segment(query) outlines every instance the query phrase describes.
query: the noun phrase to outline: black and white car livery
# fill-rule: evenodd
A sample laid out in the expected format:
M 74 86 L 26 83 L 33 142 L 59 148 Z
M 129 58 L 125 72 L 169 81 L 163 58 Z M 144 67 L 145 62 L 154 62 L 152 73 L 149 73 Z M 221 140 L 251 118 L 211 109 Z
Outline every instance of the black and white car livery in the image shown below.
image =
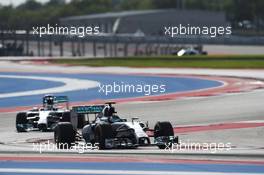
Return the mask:
M 43 104 L 43 106 L 39 108 L 38 107 L 34 108 L 31 110 L 23 112 L 19 112 L 16 116 L 16 128 L 17 132 L 24 132 L 33 130 L 37 130 L 44 131 L 53 130 L 57 124 L 58 123 L 62 121 L 69 121 L 69 109 L 68 98 L 67 96 L 63 96 L 45 95 L 42 100 Z M 58 106 L 59 104 L 62 105 L 64 102 L 65 106 Z
M 73 107 L 70 113 L 71 115 L 71 122 L 59 122 L 54 131 L 54 139 L 56 144 L 58 148 L 69 148 L 73 145 L 75 145 L 77 141 L 84 140 L 88 144 L 96 144 L 99 149 L 131 148 L 136 148 L 139 146 L 146 146 L 151 145 L 151 141 L 150 136 L 146 133 L 153 132 L 154 142 L 160 149 L 164 149 L 170 144 L 178 142 L 178 137 L 174 137 L 173 127 L 170 122 L 157 122 L 154 129 L 149 129 L 148 124 L 140 121 L 136 118 L 132 118 L 132 121 L 128 121 L 119 117 L 116 113 L 115 108 L 112 106 L 113 102 L 110 102 L 103 105 L 81 106 L 77 106 Z M 94 120 L 90 121 L 91 114 L 95 116 Z

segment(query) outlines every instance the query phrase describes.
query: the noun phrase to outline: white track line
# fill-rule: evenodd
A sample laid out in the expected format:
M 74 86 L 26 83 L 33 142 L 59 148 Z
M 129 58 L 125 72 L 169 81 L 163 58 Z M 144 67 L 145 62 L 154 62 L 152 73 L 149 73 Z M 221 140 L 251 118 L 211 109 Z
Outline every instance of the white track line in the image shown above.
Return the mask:
M 59 78 L 49 77 L 31 76 L 27 76 L 7 75 L 0 75 L 0 78 L 13 78 L 26 79 L 39 80 L 43 80 L 57 82 L 61 82 L 65 84 L 65 85 L 57 87 L 44 89 L 37 90 L 33 90 L 20 92 L 6 93 L 0 94 L 0 98 L 18 97 L 23 96 L 46 94 L 56 93 L 60 93 L 69 91 L 73 91 L 87 89 L 97 87 L 99 86 L 99 82 L 95 81 L 88 80 L 84 80 L 69 78 Z M 19 85 L 22 86 L 23 86 L 23 84 Z
M 241 175 L 241 173 L 230 173 L 210 172 L 202 172 L 174 171 L 145 171 L 125 170 L 95 170 L 75 169 L 34 169 L 16 168 L 0 168 L 0 173 L 25 173 L 48 174 L 107 174 L 126 175 L 223 175 L 228 174 L 237 175 Z M 243 173 L 243 175 L 258 175 L 260 174 L 247 173 Z
M 228 122 L 212 123 L 205 123 L 197 125 L 179 125 L 175 126 L 176 128 L 191 127 L 200 127 L 209 126 L 216 125 L 231 124 L 240 124 L 251 123 L 255 124 L 253 123 L 264 123 L 264 120 L 247 120 L 245 121 L 240 121 L 232 122 Z

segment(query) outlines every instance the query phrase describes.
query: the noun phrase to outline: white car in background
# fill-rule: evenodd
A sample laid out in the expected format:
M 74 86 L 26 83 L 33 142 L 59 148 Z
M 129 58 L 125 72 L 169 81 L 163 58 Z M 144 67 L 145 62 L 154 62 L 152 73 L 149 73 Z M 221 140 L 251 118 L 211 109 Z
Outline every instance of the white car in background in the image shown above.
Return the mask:
M 181 56 L 192 55 L 207 55 L 207 52 L 202 51 L 202 52 L 193 48 L 184 48 L 182 49 L 177 52 L 177 56 Z
M 39 108 L 38 107 L 34 108 L 31 110 L 23 112 L 19 112 L 16 116 L 16 128 L 17 132 L 24 132 L 33 130 L 37 130 L 44 131 L 53 130 L 57 124 L 58 123 L 62 121 L 70 121 L 68 98 L 67 96 L 59 96 L 47 95 L 43 97 L 43 106 Z M 57 105 L 62 104 L 65 103 L 65 106 L 59 106 Z

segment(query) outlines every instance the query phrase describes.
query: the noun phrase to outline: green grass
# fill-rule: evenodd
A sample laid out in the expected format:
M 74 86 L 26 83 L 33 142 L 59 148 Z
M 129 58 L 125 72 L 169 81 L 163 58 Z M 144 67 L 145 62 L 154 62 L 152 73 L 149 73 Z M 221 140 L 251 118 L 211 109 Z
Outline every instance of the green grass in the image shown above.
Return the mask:
M 111 58 L 87 59 L 58 59 L 52 60 L 53 63 L 60 64 L 75 65 L 88 66 L 99 67 L 110 66 L 133 67 L 157 67 L 180 68 L 224 68 L 231 69 L 237 68 L 244 69 L 248 68 L 249 69 L 260 69 L 264 68 L 264 55 L 240 55 L 232 56 L 228 55 L 220 56 L 213 56 L 187 56 L 183 57 L 171 56 L 144 57 L 133 57 Z

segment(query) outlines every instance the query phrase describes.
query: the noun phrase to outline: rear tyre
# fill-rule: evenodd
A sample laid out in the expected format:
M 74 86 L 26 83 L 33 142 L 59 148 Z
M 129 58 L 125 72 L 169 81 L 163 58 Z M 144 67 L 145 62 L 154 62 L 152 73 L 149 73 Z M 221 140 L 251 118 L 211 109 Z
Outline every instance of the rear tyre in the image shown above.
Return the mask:
M 62 115 L 61 123 L 62 122 L 71 122 L 71 113 L 69 112 L 64 112 Z
M 170 122 L 157 122 L 154 128 L 154 137 L 155 139 L 159 137 L 165 137 L 174 136 L 174 133 L 173 128 Z M 157 145 L 159 148 L 160 149 L 165 149 L 167 146 L 164 144 L 166 143 Z
M 77 118 L 78 119 L 77 126 L 78 129 L 82 129 L 86 124 L 85 121 L 85 115 L 81 114 L 79 114 Z
M 68 122 L 60 122 L 62 123 L 58 123 L 58 124 L 55 128 L 54 132 L 54 136 L 55 144 L 56 144 L 58 149 L 69 149 L 71 147 L 75 140 L 75 137 L 76 133 L 74 129 L 73 128 L 72 124 Z
M 26 132 L 26 130 L 24 126 L 25 125 L 26 125 L 28 121 L 27 118 L 27 114 L 25 112 L 21 112 L 17 114 L 16 117 L 16 128 L 17 132 Z
M 100 124 L 102 125 L 97 125 L 95 129 L 95 143 L 96 143 L 100 144 L 98 145 L 100 150 L 102 150 L 106 149 L 106 145 L 105 143 L 106 139 L 109 139 L 114 138 L 114 133 L 113 133 L 111 125 L 107 124 Z

